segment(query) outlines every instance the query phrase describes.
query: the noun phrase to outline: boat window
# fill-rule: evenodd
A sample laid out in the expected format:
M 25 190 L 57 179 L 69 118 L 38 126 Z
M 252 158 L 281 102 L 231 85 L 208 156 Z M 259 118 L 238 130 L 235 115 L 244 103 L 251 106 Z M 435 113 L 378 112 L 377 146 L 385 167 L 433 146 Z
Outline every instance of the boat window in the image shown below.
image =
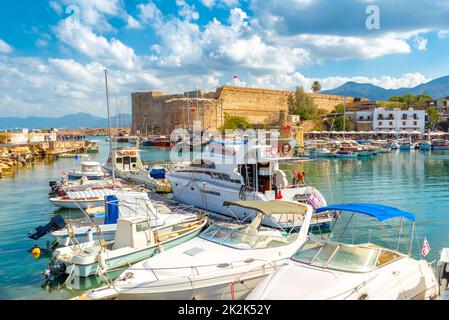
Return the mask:
M 366 247 L 356 246 L 334 243 L 321 243 L 316 241 L 308 240 L 292 257 L 293 260 L 314 266 L 344 271 L 357 272 L 366 272 L 371 270 L 374 268 L 379 249 Z
M 314 258 L 311 263 L 312 265 L 320 267 L 324 267 L 337 249 L 338 245 L 337 244 L 333 244 L 327 243 L 322 247 L 318 253 Z
M 149 229 L 150 229 L 150 225 L 149 225 L 148 221 L 144 221 L 146 222 L 143 222 L 136 224 L 136 231 L 139 232 L 145 231 Z
M 311 241 L 307 241 L 302 247 L 302 248 L 293 255 L 292 258 L 297 261 L 302 262 L 309 264 L 316 255 L 320 249 L 321 249 L 322 245 L 321 243 Z
M 136 163 L 137 162 L 137 158 L 133 157 L 131 157 L 131 163 Z
M 297 238 L 298 234 L 285 235 L 278 231 L 257 231 L 249 230 L 248 227 L 242 226 L 238 226 L 234 228 L 227 227 L 214 224 L 204 231 L 200 236 L 200 238 L 238 249 L 258 249 L 282 246 L 292 242 Z
M 130 164 L 130 157 L 124 157 L 123 160 L 124 164 Z
M 394 252 L 385 250 L 382 250 L 378 258 L 376 263 L 376 267 L 380 267 L 391 262 L 400 258 L 400 255 Z
M 357 272 L 366 272 L 372 270 L 378 253 L 378 249 L 359 247 L 340 246 L 337 252 L 331 259 L 327 266 L 328 268 L 335 269 Z
M 116 158 L 116 163 L 122 163 L 123 161 L 121 160 L 124 160 L 120 157 L 121 158 Z

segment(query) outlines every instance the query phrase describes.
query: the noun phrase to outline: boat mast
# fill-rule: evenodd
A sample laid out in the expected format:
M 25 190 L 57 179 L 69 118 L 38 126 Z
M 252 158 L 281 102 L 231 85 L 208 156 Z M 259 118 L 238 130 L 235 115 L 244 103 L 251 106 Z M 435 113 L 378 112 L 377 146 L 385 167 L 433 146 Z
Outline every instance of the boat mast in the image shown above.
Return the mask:
M 108 73 L 107 69 L 104 70 L 105 74 L 105 78 L 106 96 L 107 107 L 108 121 L 109 128 L 110 142 L 110 150 L 112 166 L 112 175 L 113 183 L 115 186 L 115 153 L 113 148 L 113 144 L 112 127 L 110 113 L 109 99 L 108 80 Z
M 345 133 L 346 125 L 345 127 L 346 122 L 345 120 L 346 104 L 346 94 L 344 97 L 344 102 L 343 117 L 343 140 L 345 140 Z

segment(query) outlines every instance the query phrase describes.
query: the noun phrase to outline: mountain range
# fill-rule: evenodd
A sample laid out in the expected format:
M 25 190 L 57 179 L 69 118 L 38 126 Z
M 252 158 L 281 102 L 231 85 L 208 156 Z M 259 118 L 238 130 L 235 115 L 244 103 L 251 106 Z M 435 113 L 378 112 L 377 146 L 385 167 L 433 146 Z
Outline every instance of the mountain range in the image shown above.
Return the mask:
M 386 89 L 369 83 L 364 83 L 348 82 L 334 89 L 321 91 L 324 94 L 343 95 L 355 97 L 367 98 L 370 100 L 388 100 L 391 96 L 408 94 L 412 94 L 416 95 L 421 94 L 426 94 L 435 99 L 442 98 L 449 96 L 449 76 L 444 76 L 411 88 Z
M 92 115 L 88 113 L 77 113 L 75 114 L 69 114 L 59 117 L 54 118 L 50 117 L 38 117 L 32 116 L 24 118 L 12 117 L 6 117 L 0 118 L 0 128 L 8 129 L 17 128 L 26 128 L 30 129 L 45 128 L 65 128 L 69 129 L 82 128 L 102 128 L 108 126 L 108 119 Z M 123 118 L 124 127 L 129 127 L 131 122 L 131 115 L 124 113 Z M 117 127 L 117 117 L 119 118 L 119 126 L 121 126 L 122 116 L 116 116 L 111 116 L 111 123 L 113 127 Z

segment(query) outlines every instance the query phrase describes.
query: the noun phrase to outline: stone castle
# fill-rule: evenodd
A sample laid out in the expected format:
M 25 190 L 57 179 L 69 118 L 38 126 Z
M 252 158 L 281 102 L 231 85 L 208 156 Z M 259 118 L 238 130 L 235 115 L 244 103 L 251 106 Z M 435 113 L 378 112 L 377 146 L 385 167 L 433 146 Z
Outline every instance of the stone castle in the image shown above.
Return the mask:
M 239 87 L 225 85 L 217 88 L 215 92 L 206 93 L 199 91 L 185 92 L 181 94 L 165 95 L 161 92 L 154 91 L 148 92 L 138 92 L 132 93 L 132 134 L 168 134 L 178 127 L 192 126 L 193 121 L 201 121 L 203 128 L 219 128 L 223 123 L 225 114 L 246 116 L 255 126 L 277 126 L 286 122 L 288 114 L 288 101 L 289 91 Z M 338 104 L 343 103 L 344 98 L 340 96 L 317 94 L 307 94 L 312 97 L 316 106 L 329 112 Z

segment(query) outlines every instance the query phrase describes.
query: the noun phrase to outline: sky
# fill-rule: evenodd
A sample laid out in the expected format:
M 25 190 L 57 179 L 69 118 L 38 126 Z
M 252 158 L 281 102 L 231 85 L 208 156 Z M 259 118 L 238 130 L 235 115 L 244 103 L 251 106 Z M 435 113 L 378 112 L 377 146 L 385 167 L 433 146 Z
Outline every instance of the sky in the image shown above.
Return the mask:
M 195 90 L 212 91 L 222 84 L 290 90 L 302 85 L 309 92 L 312 81 L 319 80 L 323 89 L 332 89 L 348 81 L 367 82 L 387 88 L 412 87 L 449 73 L 449 0 L 422 1 L 418 0 L 196 0 L 0 0 L 0 117 L 17 116 L 59 116 L 70 113 L 87 112 L 100 116 L 106 116 L 104 69 L 109 70 L 109 84 L 113 114 L 120 105 L 130 114 L 131 92 L 156 90 L 171 93 Z

